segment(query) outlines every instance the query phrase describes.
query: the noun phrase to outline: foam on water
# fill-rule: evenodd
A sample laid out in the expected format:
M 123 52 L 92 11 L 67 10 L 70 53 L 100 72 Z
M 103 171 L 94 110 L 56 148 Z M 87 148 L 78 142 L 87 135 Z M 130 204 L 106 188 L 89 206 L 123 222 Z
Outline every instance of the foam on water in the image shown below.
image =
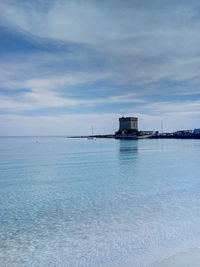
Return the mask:
M 200 140 L 141 140 L 137 141 L 68 139 L 59 137 L 45 138 L 38 138 L 0 138 L 0 212 L 1 216 L 0 235 L 0 260 L 1 266 L 110 266 L 148 266 L 181 252 L 187 251 L 200 244 L 200 170 L 199 166 L 200 148 Z

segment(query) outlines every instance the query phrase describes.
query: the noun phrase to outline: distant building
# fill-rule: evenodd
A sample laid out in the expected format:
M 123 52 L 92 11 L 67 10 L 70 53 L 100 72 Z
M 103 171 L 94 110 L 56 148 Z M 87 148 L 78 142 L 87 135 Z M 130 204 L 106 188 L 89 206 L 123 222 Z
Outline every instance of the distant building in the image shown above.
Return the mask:
M 136 117 L 121 117 L 123 118 L 119 118 L 119 130 L 123 131 L 124 130 L 138 130 L 138 118 Z
M 200 129 L 194 129 L 194 134 L 200 134 Z
M 181 130 L 176 132 L 175 131 L 174 135 L 179 136 L 188 136 L 192 134 L 193 134 L 194 131 L 192 130 Z
M 139 133 L 146 135 L 158 135 L 159 133 L 159 131 L 142 131 Z

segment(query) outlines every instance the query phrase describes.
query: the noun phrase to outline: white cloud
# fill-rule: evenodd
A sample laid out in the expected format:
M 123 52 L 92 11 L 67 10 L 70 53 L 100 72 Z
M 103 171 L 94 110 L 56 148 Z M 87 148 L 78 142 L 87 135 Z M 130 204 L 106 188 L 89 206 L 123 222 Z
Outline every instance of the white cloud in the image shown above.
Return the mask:
M 64 53 L 53 58 L 54 64 L 59 68 L 59 62 L 68 61 L 70 56 L 76 62 L 78 53 L 78 63 L 83 55 L 82 70 L 90 57 L 91 50 L 95 55 L 104 59 L 104 73 L 109 73 L 109 78 L 113 83 L 122 84 L 135 84 L 143 85 L 164 80 L 172 81 L 191 81 L 200 75 L 200 60 L 198 56 L 200 43 L 199 32 L 199 24 L 194 22 L 195 10 L 195 2 L 191 5 L 172 3 L 166 4 L 162 7 L 158 4 L 149 4 L 145 1 L 146 4 L 140 5 L 137 2 L 133 1 L 132 5 L 123 4 L 118 1 L 116 5 L 111 0 L 108 4 L 88 1 L 57 1 L 51 2 L 46 11 L 34 8 L 34 4 L 28 7 L 12 1 L 12 5 L 3 0 L 2 5 L 2 19 L 5 23 L 17 26 L 27 31 L 32 37 L 37 36 L 49 38 L 52 40 L 60 40 L 67 42 L 83 43 L 87 44 L 89 50 L 82 53 L 75 51 L 71 54 Z M 42 67 L 44 68 L 48 67 L 48 61 L 44 60 L 47 64 Z M 37 66 L 36 59 L 33 65 Z M 69 69 L 69 73 L 74 71 Z
M 75 106 L 80 106 L 91 106 L 103 104 L 122 103 L 142 103 L 145 101 L 136 97 L 135 94 L 128 94 L 110 97 L 101 98 L 87 99 L 82 100 L 82 99 L 63 97 L 58 94 L 54 91 L 48 90 L 37 92 L 37 90 L 33 90 L 32 92 L 25 92 L 22 96 L 14 98 L 12 95 L 11 97 L 5 96 L 1 96 L 0 101 L 0 111 L 21 111 L 34 110 L 48 108 L 57 108 L 62 107 L 67 108 Z
M 101 100 L 105 103 L 141 103 L 146 102 L 141 98 L 138 97 L 140 96 L 136 93 L 127 93 L 129 94 L 118 95 L 112 96 L 107 98 L 103 100 L 103 99 Z
M 147 104 L 144 106 L 142 106 L 146 109 L 151 110 L 155 112 L 165 113 L 166 114 L 175 113 L 175 112 L 184 114 L 189 113 L 196 113 L 200 114 L 200 100 L 189 101 L 179 102 L 175 101 L 171 102 L 156 102 L 148 104 Z
M 15 115 L 0 115 L 0 119 L 1 135 L 49 135 L 72 135 L 91 134 L 91 126 L 93 125 L 95 134 L 110 133 L 114 132 L 118 127 L 118 114 L 72 114 L 70 115 L 48 116 L 42 116 L 30 117 Z
M 199 113 L 199 101 L 185 101 L 181 103 L 176 100 L 168 101 L 159 101 L 155 103 L 151 98 L 148 105 L 144 100 L 148 95 L 157 93 L 157 100 L 161 94 L 163 99 L 167 99 L 170 93 L 173 97 L 191 95 L 199 92 L 200 78 L 200 67 L 199 48 L 200 44 L 199 31 L 199 23 L 195 11 L 196 6 L 195 1 L 190 2 L 168 1 L 161 5 L 161 1 L 105 1 L 101 2 L 93 1 L 64 1 L 60 0 L 50 1 L 41 8 L 42 1 L 36 1 L 41 4 L 36 7 L 35 2 L 6 1 L 2 0 L 0 4 L 1 16 L 0 23 L 8 28 L 21 29 L 26 38 L 44 44 L 52 41 L 58 45 L 62 42 L 67 45 L 62 52 L 54 50 L 47 53 L 34 52 L 25 54 L 21 53 L 15 53 L 3 56 L 0 63 L 0 86 L 4 89 L 16 89 L 22 92 L 19 97 L 15 94 L 2 94 L 0 100 L 1 111 L 11 111 L 16 113 L 20 111 L 62 107 L 73 107 L 76 113 L 81 106 L 84 113 L 84 107 L 104 104 L 137 103 L 139 108 L 133 112 L 144 111 L 150 114 L 160 114 L 155 117 L 169 116 L 176 118 L 186 116 L 190 125 L 189 117 L 193 123 L 197 121 L 195 116 Z M 104 92 L 95 97 L 95 85 L 93 92 L 82 98 L 78 98 L 78 92 L 72 93 L 77 85 L 84 85 L 83 89 L 89 85 L 104 81 L 103 87 L 108 89 L 108 94 Z M 149 126 L 148 121 L 153 121 L 154 116 L 145 121 Z M 175 121 L 170 117 L 171 122 L 174 128 Z M 69 43 L 73 49 L 68 49 Z M 168 83 L 170 87 L 162 86 Z M 28 90 L 23 92 L 22 88 Z
M 194 13 L 196 7 L 195 3 L 188 5 L 177 4 L 177 1 L 168 4 L 164 3 L 163 6 L 155 3 L 149 4 L 148 1 L 142 1 L 140 6 L 137 1 L 132 1 L 132 4 L 128 3 L 123 3 L 119 1 L 111 1 L 99 3 L 98 1 L 69 1 L 57 0 L 51 2 L 46 10 L 40 8 L 40 4 L 36 9 L 34 4 L 27 6 L 17 1 L 7 2 L 9 1 L 2 1 L 1 6 L 3 19 L 28 31 L 35 35 L 56 39 L 78 42 L 103 43 L 108 41 L 124 39 L 142 34 L 160 33 L 164 32 L 168 34 L 173 30 L 179 32 L 187 28 L 190 21 Z M 196 27 L 193 21 L 193 29 Z
M 14 136 L 23 135 L 33 136 L 42 135 L 91 135 L 91 125 L 94 129 L 94 134 L 111 134 L 118 130 L 118 118 L 121 117 L 121 113 L 98 113 L 96 114 L 73 114 L 53 116 L 38 116 L 32 117 L 16 115 L 0 115 L 0 120 L 1 136 L 6 135 Z M 181 129 L 192 129 L 200 127 L 199 122 L 199 114 L 182 114 L 182 116 L 177 113 L 171 114 L 171 116 L 154 115 L 150 115 L 142 113 L 127 113 L 126 116 L 137 116 L 139 119 L 139 130 L 161 130 L 161 121 L 163 121 L 164 126 L 164 130 L 174 131 Z
M 98 72 L 100 73 L 95 72 L 90 73 L 86 73 L 82 72 L 81 73 L 77 72 L 75 73 L 62 75 L 40 79 L 31 79 L 26 82 L 25 85 L 28 88 L 30 88 L 35 91 L 42 90 L 40 89 L 45 90 L 45 89 L 50 90 L 58 88 L 65 86 L 69 86 L 78 85 L 86 83 L 91 83 L 104 79 L 105 79 L 110 75 L 107 73 Z

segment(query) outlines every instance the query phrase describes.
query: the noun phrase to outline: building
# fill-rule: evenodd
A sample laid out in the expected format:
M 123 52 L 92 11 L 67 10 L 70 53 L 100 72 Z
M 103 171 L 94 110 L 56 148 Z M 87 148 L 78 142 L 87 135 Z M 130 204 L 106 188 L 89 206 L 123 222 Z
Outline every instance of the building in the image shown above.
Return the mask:
M 159 131 L 141 131 L 140 134 L 147 135 L 154 135 L 154 136 L 159 134 Z
M 188 136 L 193 134 L 193 130 L 181 130 L 174 133 L 176 136 Z
M 121 117 L 123 118 L 119 118 L 119 130 L 123 131 L 124 130 L 138 130 L 138 118 L 136 117 Z
M 197 134 L 199 135 L 200 133 L 200 129 L 194 129 L 194 132 L 192 133 Z

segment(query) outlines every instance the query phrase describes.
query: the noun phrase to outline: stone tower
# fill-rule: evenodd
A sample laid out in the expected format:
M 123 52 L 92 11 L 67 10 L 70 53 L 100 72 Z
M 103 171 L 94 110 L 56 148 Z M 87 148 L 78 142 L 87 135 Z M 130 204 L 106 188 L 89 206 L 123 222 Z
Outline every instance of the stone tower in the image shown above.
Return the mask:
M 119 130 L 138 130 L 138 118 L 136 117 L 123 117 L 119 118 Z

